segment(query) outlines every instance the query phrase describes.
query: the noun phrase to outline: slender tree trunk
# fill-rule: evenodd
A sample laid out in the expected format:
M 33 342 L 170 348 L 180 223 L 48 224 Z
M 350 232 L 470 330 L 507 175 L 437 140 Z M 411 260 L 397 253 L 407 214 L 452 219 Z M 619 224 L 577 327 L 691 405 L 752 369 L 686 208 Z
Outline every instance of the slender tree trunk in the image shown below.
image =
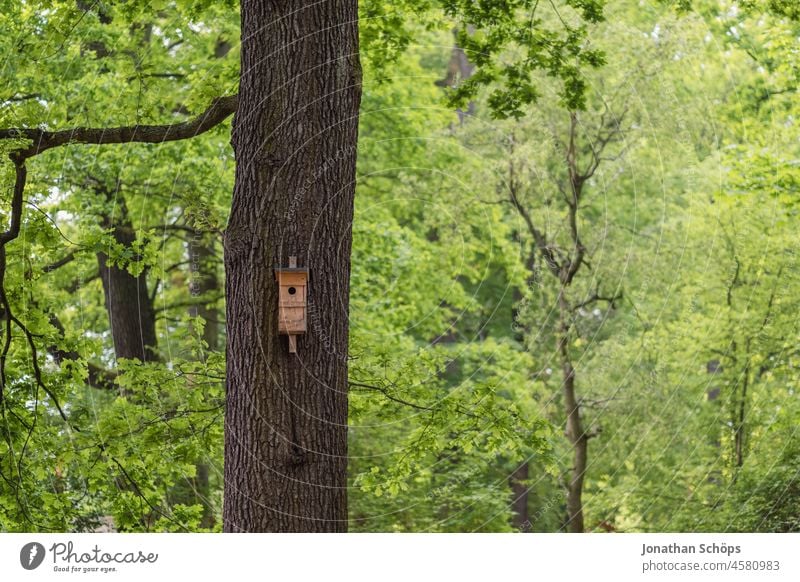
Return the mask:
M 556 340 L 562 368 L 563 382 L 563 390 L 566 418 L 566 435 L 573 449 L 573 464 L 567 490 L 567 509 L 568 517 L 567 530 L 571 533 L 584 533 L 584 521 L 582 503 L 582 495 L 584 478 L 587 466 L 588 438 L 583 429 L 580 414 L 580 407 L 576 398 L 575 381 L 575 372 L 569 352 L 569 345 L 570 313 L 569 304 L 565 294 L 566 290 L 562 284 L 559 294 L 559 329 Z
M 747 350 L 746 361 L 742 375 L 743 377 L 742 382 L 741 393 L 737 402 L 734 423 L 735 429 L 734 436 L 735 460 L 736 468 L 739 469 L 743 466 L 745 450 L 745 446 L 746 426 L 745 426 L 747 402 L 747 394 L 749 385 L 750 367 L 749 351 L 750 345 L 748 340 L 746 346 Z M 734 480 L 739 476 L 735 473 Z
M 526 460 L 510 475 L 510 484 L 512 492 L 512 508 L 513 512 L 512 521 L 512 526 L 518 531 L 524 532 L 530 530 L 532 524 L 530 523 L 528 507 L 529 487 L 527 481 L 529 477 L 529 464 Z
M 529 462 L 526 460 L 521 463 L 510 476 L 509 482 L 512 493 L 512 512 L 511 525 L 518 531 L 525 532 L 530 531 L 532 527 L 529 517 L 529 486 L 527 482 L 529 475 Z M 512 310 L 512 319 L 515 339 L 524 346 L 526 341 L 525 336 L 528 330 L 523 330 L 519 322 L 519 306 L 523 299 L 523 292 L 516 286 L 513 290 L 513 300 L 515 306 Z M 532 251 L 527 260 L 527 265 L 531 273 L 534 273 L 534 260 L 535 256 Z M 534 279 L 532 275 L 526 282 L 527 286 L 533 284 Z
M 530 213 L 520 200 L 519 185 L 512 157 L 509 167 L 509 189 L 510 201 L 523 219 L 545 266 L 559 281 L 558 307 L 559 317 L 555 334 L 556 348 L 562 369 L 562 387 L 565 407 L 566 425 L 566 435 L 573 449 L 573 464 L 567 489 L 567 530 L 572 533 L 582 533 L 584 529 L 582 498 L 583 486 L 587 465 L 589 435 L 583 430 L 575 384 L 575 371 L 570 357 L 569 344 L 572 310 L 566 292 L 583 263 L 586 250 L 581 240 L 578 224 L 578 213 L 583 186 L 596 169 L 599 159 L 594 152 L 595 166 L 583 172 L 578 167 L 576 139 L 578 124 L 577 114 L 570 111 L 570 122 L 569 137 L 565 154 L 571 196 L 567 200 L 567 221 L 572 247 L 564 258 L 560 258 L 556 248 L 548 239 L 545 233 L 536 228 Z M 528 269 L 535 274 L 535 255 L 528 256 Z M 510 144 L 510 154 L 514 152 L 513 135 Z
M 230 532 L 346 531 L 347 525 L 346 469 L 347 463 L 347 369 L 349 285 L 357 132 L 361 76 L 358 53 L 357 0 L 323 0 L 307 5 L 276 1 L 242 0 L 241 88 L 232 139 L 237 165 L 231 214 L 225 237 L 227 349 L 224 530 Z M 278 291 L 273 272 L 274 264 L 286 265 L 290 255 L 297 256 L 299 265 L 310 269 L 306 334 L 298 337 L 297 354 L 289 354 L 286 338 L 278 335 Z

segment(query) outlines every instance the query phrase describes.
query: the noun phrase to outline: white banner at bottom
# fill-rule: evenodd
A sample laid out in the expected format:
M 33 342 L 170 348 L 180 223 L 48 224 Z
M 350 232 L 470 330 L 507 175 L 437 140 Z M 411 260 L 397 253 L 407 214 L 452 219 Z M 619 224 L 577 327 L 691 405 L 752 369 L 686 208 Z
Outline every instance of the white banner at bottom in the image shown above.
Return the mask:
M 800 534 L 254 534 L 0 534 L 0 577 L 1 581 L 74 580 L 140 581 L 145 580 L 217 580 L 228 582 L 234 577 L 250 580 L 275 580 L 373 582 L 382 580 L 445 581 L 541 580 L 551 576 L 566 580 L 598 580 L 795 581 L 800 580 Z

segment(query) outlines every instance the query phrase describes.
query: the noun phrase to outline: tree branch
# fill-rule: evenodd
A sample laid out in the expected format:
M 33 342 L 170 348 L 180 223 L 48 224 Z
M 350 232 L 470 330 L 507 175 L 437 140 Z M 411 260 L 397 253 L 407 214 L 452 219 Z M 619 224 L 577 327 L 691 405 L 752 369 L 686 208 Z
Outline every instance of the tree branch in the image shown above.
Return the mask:
M 604 296 L 600 295 L 598 289 L 586 299 L 572 306 L 571 310 L 574 311 L 598 301 L 604 301 L 609 303 L 612 308 L 614 308 L 616 301 L 620 300 L 623 296 L 621 292 L 610 296 Z
M 13 315 L 4 286 L 4 278 L 7 265 L 6 260 L 5 245 L 18 237 L 21 226 L 24 191 L 27 179 L 26 160 L 52 148 L 70 144 L 160 143 L 191 138 L 210 130 L 235 112 L 238 105 L 238 95 L 216 98 L 205 112 L 191 120 L 175 124 L 157 125 L 137 125 L 113 128 L 78 128 L 53 132 L 40 129 L 22 128 L 0 129 L 0 139 L 26 139 L 32 141 L 32 146 L 15 148 L 8 155 L 15 168 L 16 175 L 11 204 L 11 215 L 8 229 L 0 234 L 0 304 L 6 320 L 6 335 L 0 357 L 0 403 L 3 398 L 3 392 L 6 384 L 5 365 L 11 342 L 11 322 L 15 323 L 23 332 L 31 349 L 33 370 L 37 383 L 50 397 L 62 418 L 67 422 L 67 418 L 56 397 L 44 383 L 37 359 L 37 353 L 33 336 L 24 324 Z
M 570 112 L 570 123 L 568 147 L 564 157 L 567 165 L 571 192 L 567 199 L 568 213 L 567 217 L 571 239 L 573 244 L 569 259 L 563 264 L 558 275 L 562 285 L 569 286 L 584 260 L 586 249 L 581 240 L 578 228 L 577 214 L 584 184 L 587 179 L 586 175 L 582 174 L 578 168 L 577 147 L 577 131 L 578 121 L 576 112 Z
M 41 94 L 35 93 L 28 94 L 16 94 L 13 96 L 3 99 L 2 102 L 3 104 L 10 103 L 17 103 L 25 101 L 39 98 Z
M 349 385 L 379 392 L 383 394 L 387 398 L 397 403 L 421 410 L 429 411 L 433 409 L 430 407 L 419 405 L 393 396 L 384 388 L 378 386 L 357 382 L 350 381 Z
M 536 227 L 528 210 L 520 200 L 518 192 L 519 183 L 517 178 L 513 159 L 514 147 L 514 139 L 512 135 L 510 147 L 508 190 L 509 200 L 512 205 L 525 222 L 528 231 L 534 240 L 535 245 L 543 257 L 548 268 L 554 275 L 558 276 L 561 266 L 556 258 L 556 250 L 549 244 L 545 235 Z M 533 260 L 528 260 L 529 268 L 533 266 Z
M 41 387 L 50 398 L 62 419 L 69 425 L 69 421 L 61 405 L 53 392 L 47 386 L 44 382 L 40 367 L 38 361 L 38 354 L 33 335 L 23 323 L 17 318 L 11 314 L 9 303 L 4 297 L 3 301 L 9 320 L 14 322 L 22 331 L 26 338 L 31 354 L 31 361 L 35 379 L 38 386 Z
M 11 205 L 11 217 L 9 227 L 6 231 L 0 234 L 0 245 L 4 245 L 18 236 L 20 229 L 24 190 L 27 178 L 27 171 L 25 165 L 24 158 L 20 158 L 11 153 L 10 157 L 15 167 L 16 176 Z
M 160 125 L 137 125 L 112 128 L 76 128 L 52 132 L 36 128 L 22 128 L 0 129 L 0 139 L 29 139 L 34 143 L 26 148 L 20 148 L 13 154 L 23 160 L 53 148 L 70 144 L 99 144 L 144 143 L 161 143 L 169 141 L 176 141 L 194 137 L 210 130 L 235 112 L 238 104 L 238 95 L 216 98 L 207 110 L 193 119 L 181 123 Z
M 66 255 L 60 259 L 54 262 L 43 267 L 43 273 L 49 273 L 56 270 L 61 267 L 71 262 L 76 258 L 74 252 L 71 252 Z

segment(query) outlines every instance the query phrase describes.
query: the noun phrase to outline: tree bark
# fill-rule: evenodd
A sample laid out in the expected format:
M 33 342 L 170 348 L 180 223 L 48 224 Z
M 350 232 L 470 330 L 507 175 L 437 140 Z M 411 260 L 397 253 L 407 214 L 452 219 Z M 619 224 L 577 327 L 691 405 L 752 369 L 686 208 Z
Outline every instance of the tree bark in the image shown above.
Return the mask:
M 231 215 L 225 237 L 227 348 L 224 531 L 253 532 L 347 531 L 347 361 L 350 261 L 358 116 L 361 89 L 356 0 L 323 0 L 308 6 L 276 1 L 246 0 L 242 2 L 242 36 L 240 92 L 232 138 L 237 164 Z M 278 290 L 273 272 L 274 265 L 287 265 L 290 254 L 297 257 L 299 266 L 309 267 L 307 333 L 298 338 L 298 354 L 289 354 L 286 339 L 278 335 Z
M 584 478 L 587 466 L 588 446 L 588 437 L 583 428 L 580 413 L 580 406 L 577 400 L 575 385 L 575 372 L 569 352 L 570 307 L 565 294 L 566 290 L 562 284 L 559 294 L 559 330 L 556 338 L 557 346 L 562 368 L 563 380 L 563 390 L 566 418 L 566 435 L 573 449 L 573 463 L 570 479 L 567 488 L 567 511 L 568 515 L 567 530 L 571 533 L 584 533 L 584 520 L 582 504 L 582 495 Z

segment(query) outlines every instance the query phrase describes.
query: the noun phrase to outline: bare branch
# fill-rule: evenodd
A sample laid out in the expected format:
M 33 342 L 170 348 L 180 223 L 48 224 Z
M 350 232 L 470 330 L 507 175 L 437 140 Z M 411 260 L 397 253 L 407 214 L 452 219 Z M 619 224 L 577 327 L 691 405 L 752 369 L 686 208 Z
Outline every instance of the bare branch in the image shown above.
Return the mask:
M 133 76 L 128 77 L 127 81 L 131 82 L 139 79 L 150 78 L 177 79 L 181 79 L 186 78 L 187 75 L 180 73 L 168 73 L 151 73 L 141 74 Z
M 16 94 L 10 97 L 0 100 L 0 103 L 4 104 L 11 103 L 16 103 L 34 99 L 40 98 L 40 94 L 36 93 L 29 94 Z
M 207 110 L 193 119 L 181 123 L 160 125 L 137 125 L 112 128 L 76 128 L 52 132 L 40 129 L 24 128 L 0 129 L 0 139 L 27 139 L 33 142 L 32 146 L 18 149 L 14 155 L 23 160 L 53 148 L 70 144 L 109 144 L 136 143 L 160 143 L 191 138 L 208 131 L 234 113 L 238 104 L 238 95 L 216 98 Z
M 71 252 L 66 255 L 60 259 L 50 264 L 43 267 L 43 272 L 48 273 L 52 272 L 65 265 L 71 262 L 76 258 L 74 252 Z
M 738 256 L 734 255 L 734 261 L 736 266 L 733 277 L 727 289 L 726 296 L 726 302 L 729 308 L 733 306 L 733 289 L 737 286 L 739 278 L 741 265 Z
M 615 302 L 623 298 L 622 291 L 611 296 L 606 296 L 600 295 L 598 290 L 595 290 L 588 298 L 572 306 L 571 310 L 574 311 L 592 304 L 599 301 L 606 301 L 613 309 L 615 306 Z
M 570 125 L 568 145 L 565 157 L 567 165 L 571 191 L 567 197 L 569 230 L 573 246 L 569 260 L 564 263 L 558 275 L 561 282 L 564 286 L 569 286 L 583 263 L 586 250 L 580 238 L 578 229 L 577 216 L 580 200 L 586 176 L 581 173 L 578 167 L 577 150 L 577 131 L 578 121 L 576 112 L 570 112 Z
M 604 102 L 605 110 L 601 115 L 598 129 L 595 138 L 589 142 L 589 148 L 591 155 L 591 159 L 586 169 L 580 173 L 581 179 L 585 181 L 592 177 L 603 160 L 609 159 L 602 156 L 608 145 L 619 140 L 623 133 L 622 123 L 628 112 L 629 108 L 626 103 L 620 114 L 614 114 L 606 102 Z
M 16 176 L 11 205 L 11 217 L 9 227 L 6 231 L 0 234 L 0 245 L 4 245 L 18 236 L 20 229 L 24 190 L 27 178 L 27 171 L 25 165 L 24 159 L 19 158 L 12 154 L 11 159 L 15 167 Z
M 513 159 L 510 156 L 509 167 L 508 190 L 510 202 L 524 221 L 528 231 L 534 240 L 536 247 L 542 255 L 548 268 L 556 277 L 562 268 L 556 258 L 557 251 L 549 244 L 545 235 L 536 227 L 528 210 L 520 200 L 518 192 L 519 182 L 516 176 L 516 170 Z M 510 155 L 513 154 L 514 141 L 512 135 Z M 533 261 L 529 259 L 529 266 L 533 266 Z

